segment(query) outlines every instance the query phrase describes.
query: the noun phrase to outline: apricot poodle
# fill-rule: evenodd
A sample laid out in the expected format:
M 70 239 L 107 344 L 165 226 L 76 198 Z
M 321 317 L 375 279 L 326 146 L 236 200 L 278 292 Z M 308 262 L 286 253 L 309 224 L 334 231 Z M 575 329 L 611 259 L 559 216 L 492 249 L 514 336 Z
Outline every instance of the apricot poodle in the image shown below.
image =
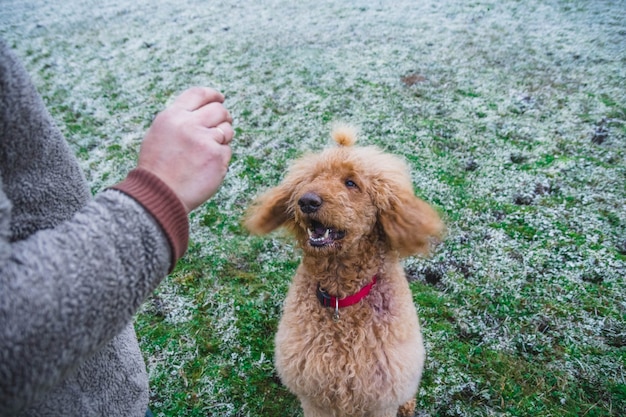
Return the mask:
M 399 261 L 401 257 L 428 252 L 430 241 L 441 236 L 443 225 L 434 209 L 414 195 L 408 169 L 403 161 L 374 147 L 356 147 L 356 131 L 347 125 L 333 129 L 332 136 L 339 146 L 296 160 L 282 183 L 259 197 L 248 211 L 244 224 L 254 234 L 265 234 L 283 226 L 293 233 L 304 255 L 287 294 L 275 341 L 275 365 L 282 382 L 299 398 L 306 417 L 379 417 L 412 416 L 415 411 L 415 397 L 421 377 L 425 355 L 418 318 L 407 280 Z

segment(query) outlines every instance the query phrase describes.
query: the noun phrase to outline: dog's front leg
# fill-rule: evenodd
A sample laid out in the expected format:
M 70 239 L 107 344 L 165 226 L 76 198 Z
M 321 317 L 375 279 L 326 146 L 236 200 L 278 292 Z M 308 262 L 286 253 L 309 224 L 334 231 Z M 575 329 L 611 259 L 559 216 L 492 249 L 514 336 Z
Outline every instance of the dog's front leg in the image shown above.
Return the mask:
M 368 413 L 368 417 L 401 417 L 401 416 L 396 408 L 388 408 L 383 410 L 372 412 L 373 413 Z
M 332 411 L 333 410 L 326 409 L 326 410 L 316 406 L 307 398 L 299 397 L 304 414 L 304 417 L 336 417 Z

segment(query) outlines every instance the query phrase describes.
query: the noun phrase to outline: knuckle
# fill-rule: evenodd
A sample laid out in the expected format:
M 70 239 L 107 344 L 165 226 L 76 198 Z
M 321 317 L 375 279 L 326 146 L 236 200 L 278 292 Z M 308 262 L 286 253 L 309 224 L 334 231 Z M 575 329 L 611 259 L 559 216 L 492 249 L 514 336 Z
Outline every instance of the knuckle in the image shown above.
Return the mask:
M 187 90 L 190 95 L 200 96 L 204 96 L 207 95 L 207 89 L 198 86 L 194 86 L 192 87 L 191 87 Z

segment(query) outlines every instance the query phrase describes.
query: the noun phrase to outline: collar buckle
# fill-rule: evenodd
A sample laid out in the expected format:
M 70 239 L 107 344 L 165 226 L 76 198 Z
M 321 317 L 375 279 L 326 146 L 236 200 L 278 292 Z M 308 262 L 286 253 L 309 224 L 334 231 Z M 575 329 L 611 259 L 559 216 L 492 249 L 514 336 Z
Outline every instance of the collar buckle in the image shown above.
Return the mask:
M 322 305 L 322 306 L 327 307 L 331 307 L 332 305 L 332 301 L 333 297 L 332 297 L 323 289 L 318 285 L 316 293 L 318 299 Z

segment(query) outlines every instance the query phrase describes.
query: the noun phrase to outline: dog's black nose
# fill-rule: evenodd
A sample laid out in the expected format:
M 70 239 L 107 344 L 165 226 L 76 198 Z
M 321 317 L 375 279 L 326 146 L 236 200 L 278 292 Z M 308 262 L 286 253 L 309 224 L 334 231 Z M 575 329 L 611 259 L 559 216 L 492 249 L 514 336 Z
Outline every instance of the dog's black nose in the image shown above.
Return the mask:
M 298 204 L 303 212 L 308 214 L 315 212 L 319 209 L 322 204 L 322 200 L 320 196 L 316 194 L 311 192 L 307 192 L 298 200 Z

